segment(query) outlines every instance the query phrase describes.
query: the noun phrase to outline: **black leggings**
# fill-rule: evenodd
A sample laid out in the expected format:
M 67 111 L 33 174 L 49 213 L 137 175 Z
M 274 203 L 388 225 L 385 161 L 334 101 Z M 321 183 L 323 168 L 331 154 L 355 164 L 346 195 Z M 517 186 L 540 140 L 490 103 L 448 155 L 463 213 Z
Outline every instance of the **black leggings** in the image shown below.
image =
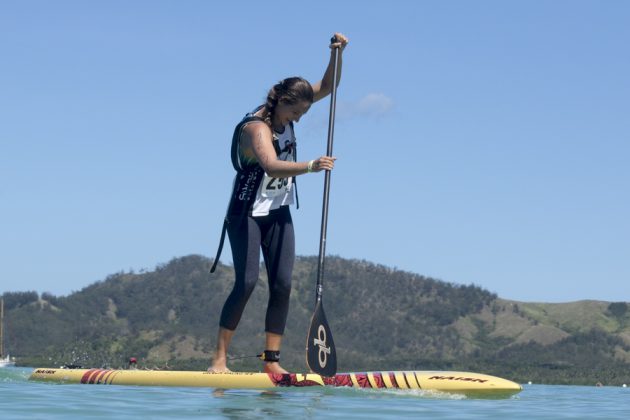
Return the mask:
M 258 280 L 259 274 L 260 252 L 262 248 L 269 284 L 269 298 L 265 321 L 265 331 L 281 335 L 284 333 L 288 311 L 292 272 L 295 258 L 295 240 L 291 214 L 287 205 L 278 209 L 270 211 L 269 215 L 257 217 L 249 216 L 245 217 L 235 216 L 229 218 L 228 233 L 232 251 L 235 274 L 234 286 L 224 305 L 221 315 L 220 326 L 230 330 L 236 329 L 246 304 Z

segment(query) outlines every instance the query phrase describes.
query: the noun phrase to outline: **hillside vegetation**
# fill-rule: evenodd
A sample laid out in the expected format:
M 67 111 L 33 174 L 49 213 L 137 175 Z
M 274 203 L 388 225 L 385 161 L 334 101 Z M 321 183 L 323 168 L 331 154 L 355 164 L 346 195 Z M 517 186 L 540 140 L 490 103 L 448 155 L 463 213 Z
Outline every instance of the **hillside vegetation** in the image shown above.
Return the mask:
M 587 301 L 558 304 L 530 303 L 505 300 L 477 286 L 453 284 L 363 261 L 327 257 L 324 299 L 326 314 L 334 334 L 340 371 L 391 370 L 413 369 L 422 370 L 472 370 L 501 376 L 522 382 L 588 384 L 599 382 L 610 384 L 630 383 L 630 314 L 627 303 Z M 120 367 L 132 356 L 138 358 L 140 366 L 150 368 L 207 369 L 214 345 L 221 307 L 232 286 L 232 268 L 220 264 L 215 274 L 208 273 L 213 260 L 194 255 L 175 259 L 147 273 L 118 273 L 68 296 L 39 295 L 34 292 L 8 292 L 4 293 L 9 350 L 24 365 L 57 366 L 67 364 Z M 314 307 L 317 257 L 298 257 L 295 267 L 290 311 L 282 353 L 282 365 L 293 371 L 305 371 L 304 350 L 307 330 Z M 261 370 L 260 361 L 253 357 L 263 349 L 267 285 L 261 269 L 261 279 L 248 305 L 231 347 L 231 368 L 237 370 Z

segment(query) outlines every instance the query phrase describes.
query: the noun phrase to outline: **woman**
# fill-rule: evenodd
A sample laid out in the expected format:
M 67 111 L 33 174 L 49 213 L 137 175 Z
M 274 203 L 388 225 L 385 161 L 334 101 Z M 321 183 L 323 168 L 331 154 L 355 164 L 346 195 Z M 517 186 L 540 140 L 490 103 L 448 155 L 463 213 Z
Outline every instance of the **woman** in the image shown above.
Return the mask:
M 269 298 L 265 321 L 266 341 L 265 350 L 261 356 L 264 362 L 264 371 L 270 373 L 287 373 L 279 364 L 279 356 L 288 310 L 292 271 L 295 257 L 294 231 L 289 207 L 294 201 L 295 177 L 307 173 L 333 169 L 335 158 L 324 156 L 309 161 L 297 162 L 293 123 L 298 122 L 314 102 L 321 100 L 332 92 L 334 49 L 339 49 L 337 85 L 341 75 L 341 57 L 348 40 L 344 35 L 337 33 L 330 44 L 331 58 L 322 80 L 312 85 L 304 79 L 297 77 L 288 78 L 275 85 L 269 92 L 265 103 L 246 116 L 236 127 L 232 145 L 232 161 L 237 173 L 221 240 L 227 231 L 232 251 L 235 273 L 235 284 L 224 305 L 221 315 L 217 346 L 210 372 L 229 372 L 227 365 L 227 351 L 246 304 L 258 280 L 260 251 L 262 250 L 269 281 Z

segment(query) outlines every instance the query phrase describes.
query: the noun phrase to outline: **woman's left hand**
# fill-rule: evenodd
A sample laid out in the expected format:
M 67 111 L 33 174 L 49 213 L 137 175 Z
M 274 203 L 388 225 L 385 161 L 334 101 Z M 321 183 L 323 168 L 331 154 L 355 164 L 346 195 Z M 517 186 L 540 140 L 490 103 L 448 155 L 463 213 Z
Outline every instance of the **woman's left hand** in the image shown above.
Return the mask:
M 313 172 L 319 172 L 323 170 L 332 170 L 334 167 L 334 163 L 337 157 L 333 157 L 323 156 L 314 161 L 312 169 Z

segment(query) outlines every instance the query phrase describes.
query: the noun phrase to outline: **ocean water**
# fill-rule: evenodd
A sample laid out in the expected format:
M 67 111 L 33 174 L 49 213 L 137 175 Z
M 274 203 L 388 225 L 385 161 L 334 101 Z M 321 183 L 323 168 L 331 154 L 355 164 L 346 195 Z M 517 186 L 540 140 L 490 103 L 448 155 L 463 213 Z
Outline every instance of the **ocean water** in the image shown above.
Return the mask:
M 617 387 L 526 385 L 521 393 L 506 399 L 475 399 L 453 394 L 406 390 L 375 390 L 324 388 L 281 389 L 272 391 L 236 390 L 220 390 L 197 388 L 96 386 L 28 382 L 32 368 L 1 368 L 0 373 L 0 419 L 56 419 L 79 418 L 145 419 L 160 418 L 209 418 L 232 419 L 265 418 L 338 418 L 370 419 L 393 418 L 451 419 L 630 419 L 630 388 Z

